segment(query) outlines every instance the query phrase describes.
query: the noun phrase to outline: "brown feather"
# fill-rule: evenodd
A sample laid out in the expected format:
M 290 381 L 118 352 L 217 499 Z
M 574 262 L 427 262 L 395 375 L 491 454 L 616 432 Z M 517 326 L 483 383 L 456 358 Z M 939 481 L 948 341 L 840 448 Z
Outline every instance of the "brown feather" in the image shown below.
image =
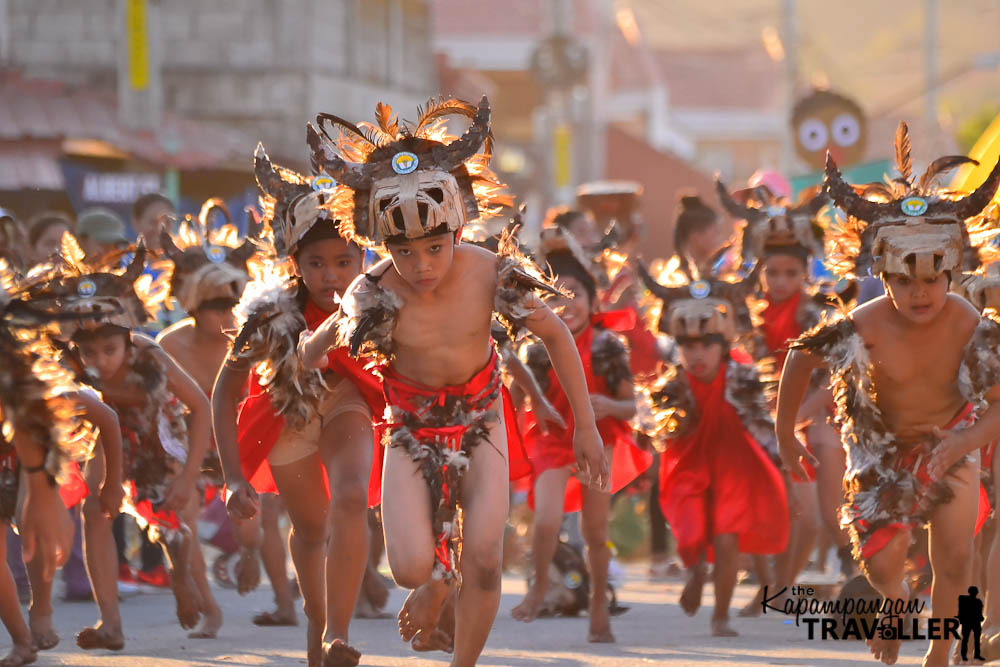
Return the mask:
M 900 121 L 896 131 L 895 140 L 896 166 L 902 178 L 909 182 L 912 175 L 911 146 L 908 134 L 908 127 L 905 121 Z

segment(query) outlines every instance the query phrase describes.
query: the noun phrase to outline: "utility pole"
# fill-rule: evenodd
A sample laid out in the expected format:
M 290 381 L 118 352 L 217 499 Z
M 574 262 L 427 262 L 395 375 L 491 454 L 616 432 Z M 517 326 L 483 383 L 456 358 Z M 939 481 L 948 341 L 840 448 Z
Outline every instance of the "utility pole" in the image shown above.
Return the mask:
M 798 84 L 798 68 L 797 63 L 798 41 L 798 26 L 796 6 L 796 0 L 782 0 L 782 40 L 785 53 L 784 62 L 783 111 L 786 124 L 790 122 Z M 780 156 L 780 169 L 783 174 L 788 174 L 792 171 L 794 164 L 794 138 L 789 130 L 781 133 Z

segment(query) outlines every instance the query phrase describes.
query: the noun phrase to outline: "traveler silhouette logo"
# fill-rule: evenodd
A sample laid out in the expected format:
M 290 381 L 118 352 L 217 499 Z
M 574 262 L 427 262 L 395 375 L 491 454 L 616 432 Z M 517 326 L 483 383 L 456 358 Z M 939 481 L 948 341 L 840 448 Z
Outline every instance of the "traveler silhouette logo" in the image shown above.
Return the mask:
M 968 641 L 972 633 L 974 641 L 974 655 L 973 660 L 981 661 L 985 659 L 981 655 L 981 639 L 984 604 L 982 600 L 978 598 L 978 588 L 972 585 L 968 589 L 968 595 L 958 595 L 958 613 L 957 617 L 961 625 L 961 655 L 963 662 L 968 660 Z

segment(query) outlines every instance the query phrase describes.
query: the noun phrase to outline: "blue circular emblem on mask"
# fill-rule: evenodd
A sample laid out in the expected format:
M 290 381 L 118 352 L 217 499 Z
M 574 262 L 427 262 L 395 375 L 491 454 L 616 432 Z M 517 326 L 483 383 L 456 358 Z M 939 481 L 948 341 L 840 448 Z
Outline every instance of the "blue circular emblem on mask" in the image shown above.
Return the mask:
M 396 154 L 392 159 L 391 165 L 394 172 L 401 175 L 409 174 L 415 171 L 419 165 L 419 158 L 413 153 L 404 151 Z
M 204 250 L 207 257 L 212 263 L 219 264 L 225 261 L 226 257 L 225 250 L 219 246 L 211 245 Z
M 332 190 L 337 186 L 337 182 L 331 177 L 325 174 L 321 174 L 314 177 L 311 182 L 311 186 L 314 191 L 319 191 Z
M 908 216 L 920 216 L 926 213 L 928 209 L 928 203 L 923 197 L 913 196 L 905 199 L 901 202 L 900 207 L 903 213 Z
M 92 280 L 88 278 L 84 278 L 78 283 L 77 292 L 79 296 L 87 298 L 94 296 L 96 294 L 97 288 L 96 283 Z
M 690 295 L 696 299 L 703 299 L 708 297 L 711 290 L 710 283 L 704 280 L 699 280 L 692 283 L 689 288 Z

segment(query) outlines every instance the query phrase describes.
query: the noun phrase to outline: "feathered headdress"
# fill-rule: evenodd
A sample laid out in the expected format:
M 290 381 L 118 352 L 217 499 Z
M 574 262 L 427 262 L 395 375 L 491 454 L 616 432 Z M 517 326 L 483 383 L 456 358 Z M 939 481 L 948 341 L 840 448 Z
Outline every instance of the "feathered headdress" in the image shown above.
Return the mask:
M 658 327 L 660 331 L 674 337 L 694 338 L 720 333 L 729 342 L 749 332 L 752 326 L 747 301 L 748 296 L 755 290 L 760 264 L 746 277 L 736 282 L 729 282 L 714 276 L 693 280 L 690 276 L 686 276 L 687 281 L 667 287 L 654 279 L 643 263 L 639 262 L 638 273 L 645 286 L 656 297 L 663 302 Z
M 732 217 L 747 221 L 741 232 L 741 263 L 750 264 L 764 258 L 768 249 L 799 246 L 809 255 L 823 255 L 824 228 L 817 220 L 818 215 L 828 201 L 826 194 L 816 190 L 805 190 L 794 206 L 787 199 L 776 196 L 764 185 L 741 191 L 734 197 L 720 179 L 716 177 L 716 187 L 719 199 L 725 209 Z
M 158 307 L 166 296 L 165 290 L 155 288 L 149 275 L 142 276 L 146 252 L 141 242 L 135 249 L 133 257 L 123 272 L 118 273 L 106 267 L 87 264 L 83 252 L 71 234 L 63 234 L 61 249 L 52 262 L 30 273 L 26 280 L 25 293 L 33 308 L 59 321 L 60 336 L 67 339 L 81 329 L 96 329 L 106 325 L 115 325 L 129 330 L 137 328 L 150 319 L 150 312 Z
M 236 227 L 232 225 L 230 213 L 222 200 L 214 198 L 204 202 L 197 220 L 186 218 L 175 235 L 164 229 L 161 233 L 161 246 L 172 265 L 168 273 L 171 293 L 186 312 L 193 313 L 205 302 L 217 299 L 231 300 L 234 304 L 238 301 L 248 279 L 247 261 L 256 251 L 253 239 L 257 230 L 250 229 L 248 235 L 241 243 Z M 224 215 L 225 225 L 214 229 L 209 229 L 209 214 L 216 209 Z
M 906 122 L 900 122 L 895 138 L 896 168 L 900 175 L 883 183 L 855 187 L 845 182 L 832 157 L 828 153 L 824 186 L 834 203 L 848 214 L 849 220 L 832 237 L 831 267 L 840 275 L 864 275 L 870 268 L 874 274 L 893 273 L 924 277 L 958 269 L 969 243 L 966 220 L 980 213 L 989 203 L 1000 184 L 1000 160 L 979 187 L 969 195 L 959 196 L 938 188 L 937 179 L 943 173 L 957 166 L 976 161 L 964 156 L 944 156 L 933 161 L 917 181 L 913 181 L 910 142 Z
M 272 163 L 262 144 L 258 143 L 255 153 L 255 174 L 258 185 L 263 194 L 262 201 L 265 215 L 262 222 L 269 226 L 274 253 L 282 260 L 294 255 L 302 238 L 318 223 L 324 221 L 337 225 L 337 219 L 332 210 L 331 203 L 338 198 L 343 199 L 347 196 L 333 180 L 326 176 L 318 176 L 310 179 L 294 171 Z
M 72 373 L 57 361 L 58 354 L 51 344 L 49 323 L 71 317 L 59 312 L 49 312 L 28 301 L 25 284 L 4 259 L 0 261 L 0 366 L 4 369 L 0 376 L 0 441 L 8 441 L 13 433 L 20 429 L 45 450 L 44 466 L 47 472 L 55 478 L 62 478 L 64 460 L 82 461 L 90 456 L 96 435 L 91 426 L 83 421 L 81 408 L 69 394 L 78 389 Z
M 496 214 L 500 206 L 509 206 L 513 202 L 503 191 L 503 186 L 488 168 L 492 152 L 489 103 L 484 95 L 478 107 L 456 99 L 432 99 L 420 110 L 415 124 L 410 124 L 393 116 L 391 107 L 380 103 L 376 107 L 376 124 L 362 123 L 355 125 L 332 114 L 318 114 L 316 126 L 307 124 L 307 140 L 312 152 L 313 167 L 350 189 L 351 196 L 334 200 L 330 206 L 341 223 L 345 237 L 359 240 L 366 245 L 380 244 L 393 237 L 420 238 L 432 230 L 445 229 L 454 232 L 467 223 Z M 457 115 L 472 119 L 472 124 L 460 138 L 455 139 L 446 132 L 446 118 Z M 327 124 L 337 128 L 340 135 L 335 139 L 327 132 Z

